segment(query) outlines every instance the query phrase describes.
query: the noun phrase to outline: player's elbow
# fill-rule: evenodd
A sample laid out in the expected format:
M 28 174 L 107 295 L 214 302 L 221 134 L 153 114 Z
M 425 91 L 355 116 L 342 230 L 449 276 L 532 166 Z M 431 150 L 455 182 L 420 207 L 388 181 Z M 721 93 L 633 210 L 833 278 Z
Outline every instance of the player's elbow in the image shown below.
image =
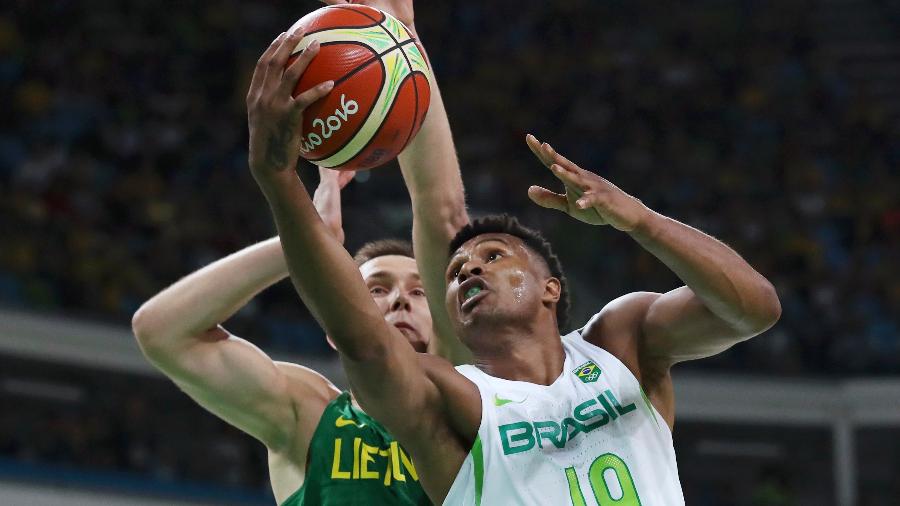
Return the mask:
M 131 324 L 133 334 L 143 354 L 152 361 L 154 357 L 157 357 L 163 354 L 165 349 L 158 323 L 158 318 L 152 308 L 146 303 L 136 311 L 132 317 Z
M 150 312 L 144 303 L 133 315 L 131 321 L 131 327 L 134 335 L 138 342 L 149 340 L 151 334 L 150 330 L 152 326 L 150 322 L 151 319 Z
M 775 325 L 780 318 L 782 313 L 782 309 L 776 289 L 768 280 L 762 279 L 758 291 L 751 317 L 747 319 L 748 330 L 755 335 L 763 332 Z

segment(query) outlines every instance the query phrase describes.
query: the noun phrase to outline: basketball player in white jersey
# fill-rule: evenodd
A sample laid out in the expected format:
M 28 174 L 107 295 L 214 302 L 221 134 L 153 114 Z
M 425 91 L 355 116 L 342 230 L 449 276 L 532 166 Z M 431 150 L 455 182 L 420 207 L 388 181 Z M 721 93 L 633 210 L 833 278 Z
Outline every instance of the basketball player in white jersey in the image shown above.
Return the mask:
M 320 220 L 304 186 L 292 169 L 298 155 L 296 139 L 276 140 L 280 132 L 297 132 L 301 119 L 292 109 L 290 94 L 296 75 L 267 75 L 258 100 L 250 102 L 251 171 L 266 198 L 278 229 L 293 282 L 302 298 L 335 343 L 359 403 L 386 426 L 411 453 L 426 492 L 435 503 L 474 505 L 684 505 L 670 433 L 675 418 L 671 368 L 674 363 L 713 355 L 770 328 L 780 316 L 780 305 L 773 286 L 729 247 L 702 232 L 657 213 L 606 180 L 579 167 L 529 135 L 527 145 L 566 187 L 562 195 L 535 186 L 528 190 L 533 202 L 593 225 L 606 225 L 628 235 L 677 274 L 686 285 L 666 293 L 635 292 L 606 304 L 583 328 L 561 337 L 557 309 L 566 289 L 557 261 L 539 235 L 500 217 L 466 225 L 452 242 L 451 260 L 445 271 L 446 292 L 425 294 L 444 298 L 446 318 L 473 353 L 475 365 L 455 368 L 444 359 L 414 352 L 398 329 L 386 324 L 368 292 L 353 261 Z M 449 209 L 436 200 L 431 212 L 443 216 Z

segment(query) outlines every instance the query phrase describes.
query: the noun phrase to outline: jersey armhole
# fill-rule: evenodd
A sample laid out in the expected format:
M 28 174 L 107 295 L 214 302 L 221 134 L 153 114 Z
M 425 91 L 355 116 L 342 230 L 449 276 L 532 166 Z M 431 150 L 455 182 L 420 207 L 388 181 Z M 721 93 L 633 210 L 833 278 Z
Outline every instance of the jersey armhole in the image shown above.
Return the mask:
M 306 480 L 304 476 L 304 481 L 298 489 L 282 502 L 277 506 L 288 506 L 295 502 L 299 496 L 303 493 L 305 488 Z
M 471 468 L 475 506 L 480 506 L 483 492 L 486 466 L 484 460 L 484 445 L 482 434 L 487 434 L 485 427 L 488 423 L 487 418 L 493 412 L 489 410 L 490 388 L 483 380 L 481 371 L 471 364 L 455 366 L 456 370 L 472 382 L 478 390 L 481 401 L 481 415 L 478 429 L 476 436 L 456 477 L 450 487 L 447 497 L 453 492 L 467 467 L 467 462 L 471 460 Z M 444 504 L 447 504 L 445 496 Z
M 490 388 L 488 384 L 480 377 L 483 373 L 473 365 L 469 364 L 456 366 L 457 371 L 464 376 L 475 385 L 478 391 L 481 404 L 481 414 L 478 428 L 476 436 L 476 441 L 478 440 L 486 423 L 486 417 L 489 416 L 489 393 L 485 390 Z M 473 441 L 473 448 L 476 442 Z M 471 454 L 472 447 L 469 451 Z
M 627 373 L 630 378 L 634 380 L 638 387 L 643 400 L 653 417 L 656 425 L 665 430 L 671 440 L 673 433 L 666 422 L 665 419 L 653 405 L 643 388 L 640 382 L 631 370 L 617 357 L 603 348 L 584 339 L 581 333 L 581 328 L 563 337 L 572 341 L 578 341 L 584 344 L 592 351 L 603 355 L 611 360 Z
M 278 506 L 287 506 L 299 496 L 303 493 L 309 480 L 309 468 L 313 452 L 313 443 L 319 435 L 322 430 L 325 423 L 326 415 L 333 406 L 340 402 L 344 402 L 350 398 L 350 392 L 346 391 L 341 391 L 338 395 L 331 399 L 325 406 L 313 432 L 307 444 L 306 455 L 303 471 L 303 480 L 300 486 Z

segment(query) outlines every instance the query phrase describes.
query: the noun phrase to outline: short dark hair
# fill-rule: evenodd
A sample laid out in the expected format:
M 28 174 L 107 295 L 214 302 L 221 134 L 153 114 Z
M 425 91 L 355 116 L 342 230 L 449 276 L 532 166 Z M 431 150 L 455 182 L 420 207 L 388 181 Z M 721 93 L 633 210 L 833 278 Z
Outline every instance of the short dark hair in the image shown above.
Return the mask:
M 475 219 L 458 231 L 449 246 L 449 253 L 451 257 L 461 245 L 477 236 L 492 233 L 504 233 L 517 237 L 522 240 L 529 249 L 541 256 L 549 269 L 551 275 L 560 281 L 561 289 L 560 297 L 556 307 L 557 322 L 560 329 L 568 328 L 569 320 L 569 311 L 570 303 L 568 284 L 559 259 L 554 252 L 551 245 L 540 232 L 522 225 L 516 218 L 506 214 L 496 214 Z
M 410 241 L 398 239 L 383 239 L 369 242 L 360 247 L 354 255 L 354 260 L 358 267 L 372 259 L 383 256 L 396 255 L 409 257 L 415 259 L 414 254 L 413 247 Z

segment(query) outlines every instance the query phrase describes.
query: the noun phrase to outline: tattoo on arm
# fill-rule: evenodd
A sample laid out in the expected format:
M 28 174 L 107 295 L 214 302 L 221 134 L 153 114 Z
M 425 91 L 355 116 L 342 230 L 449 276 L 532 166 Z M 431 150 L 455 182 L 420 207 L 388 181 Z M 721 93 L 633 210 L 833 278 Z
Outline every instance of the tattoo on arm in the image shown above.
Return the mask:
M 279 122 L 277 125 L 275 133 L 269 137 L 266 153 L 266 164 L 271 167 L 275 167 L 280 168 L 287 167 L 290 162 L 288 157 L 293 140 L 294 132 L 293 118 L 288 117 Z

